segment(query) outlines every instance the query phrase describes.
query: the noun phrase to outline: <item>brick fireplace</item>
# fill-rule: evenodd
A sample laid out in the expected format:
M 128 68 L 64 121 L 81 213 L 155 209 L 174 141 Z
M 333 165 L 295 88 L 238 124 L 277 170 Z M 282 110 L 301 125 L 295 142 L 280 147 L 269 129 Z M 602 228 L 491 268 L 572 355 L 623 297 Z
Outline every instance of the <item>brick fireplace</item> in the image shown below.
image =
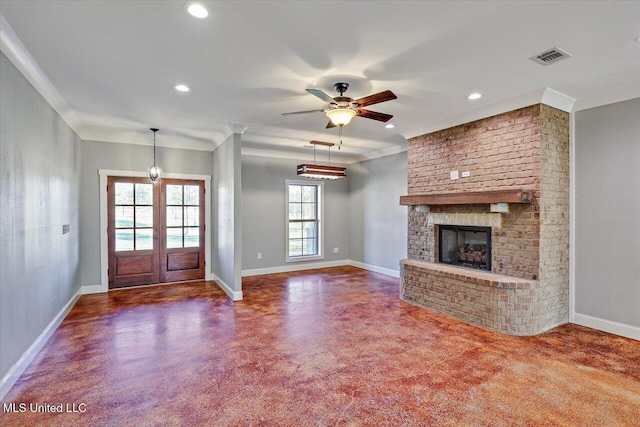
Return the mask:
M 401 197 L 401 203 L 408 206 L 408 259 L 401 261 L 401 278 L 400 297 L 406 301 L 492 330 L 515 335 L 534 335 L 568 321 L 569 255 L 569 114 L 542 104 L 532 106 L 410 139 L 408 143 L 408 195 Z M 472 268 L 472 263 L 457 265 L 440 262 L 440 230 L 451 226 L 490 229 L 491 255 L 490 268 Z M 471 246 L 474 252 L 481 253 L 484 249 L 481 243 L 469 243 L 465 251 Z M 459 179 L 452 180 L 450 171 L 459 171 Z

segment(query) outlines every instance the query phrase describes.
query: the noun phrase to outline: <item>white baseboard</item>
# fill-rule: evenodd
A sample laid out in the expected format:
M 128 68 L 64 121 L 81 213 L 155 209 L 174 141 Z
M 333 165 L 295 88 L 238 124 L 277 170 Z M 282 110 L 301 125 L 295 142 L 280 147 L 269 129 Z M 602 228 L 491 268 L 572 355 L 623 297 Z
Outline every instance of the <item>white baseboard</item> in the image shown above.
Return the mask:
M 586 315 L 577 313 L 574 313 L 573 318 L 573 323 L 583 326 L 622 336 L 640 341 L 640 328 L 633 326 L 612 321 Z
M 242 276 L 244 277 L 268 274 L 283 273 L 288 272 L 308 270 L 313 269 L 335 267 L 349 265 L 349 260 L 337 260 L 339 261 L 315 262 L 309 262 L 301 264 L 290 264 L 282 266 L 245 270 L 242 271 Z
M 2 379 L 0 386 L 0 400 L 2 400 L 13 386 L 29 365 L 34 359 L 50 338 L 75 304 L 81 294 L 81 289 L 79 289 L 53 319 L 14 365 L 13 365 Z
M 244 277 L 268 274 L 272 274 L 323 268 L 335 267 L 348 265 L 383 274 L 398 278 L 400 275 L 399 271 L 347 259 L 348 260 L 344 260 L 321 262 L 311 262 L 302 264 L 292 265 L 290 264 L 282 266 L 245 270 L 242 271 L 242 276 Z
M 243 299 L 243 292 L 241 291 L 233 291 L 230 286 L 226 284 L 223 280 L 213 274 L 213 279 L 216 283 L 228 296 L 232 301 L 239 301 Z
M 92 286 L 82 286 L 80 290 L 80 294 L 82 295 L 100 293 L 106 292 L 102 289 L 102 285 L 94 285 Z
M 348 260 L 349 265 L 367 270 L 391 276 L 396 278 L 400 278 L 400 271 L 390 269 L 369 264 L 364 263 L 357 261 L 352 260 Z

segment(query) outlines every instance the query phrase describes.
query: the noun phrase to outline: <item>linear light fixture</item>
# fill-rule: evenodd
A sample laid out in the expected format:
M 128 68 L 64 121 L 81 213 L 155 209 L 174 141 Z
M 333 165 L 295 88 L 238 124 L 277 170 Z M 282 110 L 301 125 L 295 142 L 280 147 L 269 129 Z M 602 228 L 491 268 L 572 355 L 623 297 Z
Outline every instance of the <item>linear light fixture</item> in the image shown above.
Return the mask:
M 334 180 L 347 177 L 346 168 L 330 165 L 330 149 L 334 144 L 329 142 L 317 141 L 309 141 L 314 147 L 314 164 L 301 164 L 297 166 L 297 175 L 303 177 L 311 179 L 317 179 Z M 316 145 L 321 145 L 329 147 L 329 165 L 317 165 L 316 162 L 315 149 Z

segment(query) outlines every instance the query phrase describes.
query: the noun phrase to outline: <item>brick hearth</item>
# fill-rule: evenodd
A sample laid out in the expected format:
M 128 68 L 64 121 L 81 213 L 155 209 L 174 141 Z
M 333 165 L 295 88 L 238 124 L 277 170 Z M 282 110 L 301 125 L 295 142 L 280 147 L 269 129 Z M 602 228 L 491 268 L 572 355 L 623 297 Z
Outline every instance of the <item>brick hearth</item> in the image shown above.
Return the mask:
M 539 104 L 411 139 L 408 146 L 408 196 L 505 190 L 526 188 L 534 192 L 532 203 L 510 204 L 508 213 L 491 213 L 489 204 L 409 206 L 408 260 L 402 263 L 401 299 L 489 329 L 511 334 L 528 335 L 536 334 L 568 321 L 569 165 L 569 114 L 543 104 Z M 437 263 L 437 231 L 440 224 L 492 226 L 492 272 L 478 272 L 461 267 L 450 267 L 457 273 L 445 274 Z M 486 285 L 504 280 L 505 276 L 516 282 L 525 278 L 526 288 L 506 288 Z M 470 177 L 450 180 L 450 171 L 471 171 Z M 486 280 L 478 280 L 478 274 L 486 276 Z

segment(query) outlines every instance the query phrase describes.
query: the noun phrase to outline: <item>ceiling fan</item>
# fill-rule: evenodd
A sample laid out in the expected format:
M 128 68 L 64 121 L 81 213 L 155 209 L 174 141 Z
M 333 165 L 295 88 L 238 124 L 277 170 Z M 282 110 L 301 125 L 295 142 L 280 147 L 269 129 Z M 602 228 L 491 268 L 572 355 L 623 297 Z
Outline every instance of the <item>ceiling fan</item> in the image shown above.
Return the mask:
M 363 107 L 391 100 L 398 98 L 395 94 L 389 90 L 384 91 L 361 98 L 355 100 L 342 94 L 349 88 L 349 84 L 344 82 L 339 82 L 334 84 L 334 88 L 340 95 L 332 98 L 320 89 L 306 89 L 306 91 L 328 103 L 327 108 L 323 109 L 300 111 L 296 112 L 282 113 L 285 116 L 321 112 L 325 113 L 330 120 L 325 128 L 331 128 L 337 126 L 341 127 L 349 123 L 353 117 L 357 116 L 384 122 L 389 120 L 394 116 L 387 114 L 368 110 Z

